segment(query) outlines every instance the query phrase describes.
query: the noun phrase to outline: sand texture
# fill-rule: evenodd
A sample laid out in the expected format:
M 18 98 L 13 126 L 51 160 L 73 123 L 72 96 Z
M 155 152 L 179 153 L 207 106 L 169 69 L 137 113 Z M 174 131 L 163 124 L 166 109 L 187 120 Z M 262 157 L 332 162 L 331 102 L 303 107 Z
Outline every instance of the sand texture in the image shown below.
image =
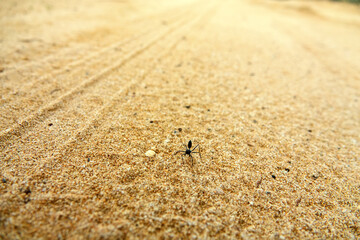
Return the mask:
M 7 0 L 0 3 L 0 239 L 360 239 L 360 6 L 343 3 L 323 1 L 215 0 L 154 1 L 138 0 L 109 1 L 89 0 Z M 202 153 L 184 157 L 174 152 L 184 151 L 189 139 Z

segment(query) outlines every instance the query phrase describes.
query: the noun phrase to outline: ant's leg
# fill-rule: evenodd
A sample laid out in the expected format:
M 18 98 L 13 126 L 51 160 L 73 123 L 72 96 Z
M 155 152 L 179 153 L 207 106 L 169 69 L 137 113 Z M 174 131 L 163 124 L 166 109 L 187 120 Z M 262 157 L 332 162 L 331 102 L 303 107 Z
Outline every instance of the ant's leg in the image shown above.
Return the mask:
M 199 152 L 191 152 L 194 153 L 199 153 L 200 157 L 201 160 L 201 153 Z
M 194 151 L 199 145 L 198 143 L 198 145 L 194 147 L 191 151 Z M 199 148 L 200 148 L 200 147 L 199 146 Z
M 175 155 L 181 152 L 186 152 L 184 151 L 178 151 L 173 154 Z
M 199 153 L 201 159 L 201 153 L 200 152 L 201 150 L 199 145 L 198 145 L 192 150 L 195 150 L 195 148 L 199 146 L 199 151 L 198 152 L 194 152 L 192 151 L 192 153 Z
M 192 166 L 193 168 L 194 163 L 193 158 L 190 154 L 189 156 L 191 157 Z

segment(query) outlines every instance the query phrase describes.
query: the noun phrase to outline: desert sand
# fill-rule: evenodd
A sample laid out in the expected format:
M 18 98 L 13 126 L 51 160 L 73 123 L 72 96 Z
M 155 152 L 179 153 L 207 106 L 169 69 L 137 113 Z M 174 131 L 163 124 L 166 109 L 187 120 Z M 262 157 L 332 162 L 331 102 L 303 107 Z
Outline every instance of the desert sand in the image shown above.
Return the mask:
M 0 226 L 0 239 L 360 239 L 360 6 L 339 2 L 320 1 L 210 0 L 158 1 L 36 0 L 32 1 L 11 0 L 0 3 Z M 194 165 L 189 156 L 173 155 L 177 151 L 184 151 L 189 139 L 202 154 L 193 153 Z M 156 155 L 144 155 L 151 149 Z

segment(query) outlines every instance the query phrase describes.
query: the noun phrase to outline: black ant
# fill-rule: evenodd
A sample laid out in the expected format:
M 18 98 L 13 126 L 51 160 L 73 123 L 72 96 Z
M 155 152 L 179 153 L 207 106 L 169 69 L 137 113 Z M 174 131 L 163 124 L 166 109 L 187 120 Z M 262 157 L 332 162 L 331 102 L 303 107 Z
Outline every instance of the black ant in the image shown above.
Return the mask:
M 192 167 L 194 163 L 193 160 L 193 158 L 191 154 L 192 153 L 198 153 L 200 156 L 201 159 L 200 147 L 199 144 L 196 146 L 191 150 L 192 145 L 192 141 L 191 140 L 188 142 L 188 146 L 187 147 L 184 143 L 183 145 L 187 148 L 186 149 L 185 151 L 178 151 L 173 155 L 175 155 L 179 153 L 185 153 L 182 156 L 182 160 L 183 158 L 183 156 L 188 155 L 191 157 L 192 163 Z M 199 145 L 199 150 L 198 152 L 194 152 L 194 151 Z

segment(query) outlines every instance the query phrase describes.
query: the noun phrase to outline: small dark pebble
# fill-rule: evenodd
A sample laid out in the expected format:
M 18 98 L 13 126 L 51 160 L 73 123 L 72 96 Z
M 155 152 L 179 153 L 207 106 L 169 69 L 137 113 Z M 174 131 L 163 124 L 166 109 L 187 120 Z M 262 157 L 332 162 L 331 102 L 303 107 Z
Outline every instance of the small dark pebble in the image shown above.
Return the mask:
M 285 168 L 285 171 L 289 172 L 291 170 L 289 168 Z
M 4 178 L 2 178 L 2 183 L 6 183 L 8 181 Z
M 262 106 L 262 110 L 265 110 L 267 108 L 263 107 Z
M 182 130 L 182 128 L 178 128 L 178 131 L 181 132 Z
M 288 161 L 289 164 L 291 164 L 291 161 Z
M 307 131 L 311 133 L 313 131 L 310 129 Z
M 271 192 L 267 191 L 266 190 L 266 194 L 271 194 Z
M 256 124 L 257 122 L 257 120 L 252 120 L 254 121 L 252 122 Z
M 208 131 L 211 131 L 211 128 L 208 128 Z
M 276 179 L 276 176 L 274 175 L 271 176 L 273 177 L 271 178 Z
M 30 194 L 31 192 L 30 188 L 28 187 L 27 187 L 24 192 L 26 194 Z
M 136 113 L 132 114 L 135 116 L 138 114 Z
M 313 176 L 312 174 L 312 177 L 315 181 L 319 176 L 314 174 Z
M 206 110 L 209 112 L 210 112 L 210 109 Z
M 90 162 L 90 158 L 89 159 L 88 157 L 87 162 Z
M 53 123 L 49 123 L 48 126 L 53 126 Z
M 152 119 L 150 122 L 151 123 L 153 123 Z
M 30 198 L 29 197 L 25 197 L 24 202 L 26 205 L 29 201 L 30 203 Z
M 188 109 L 192 106 L 188 105 L 184 107 L 188 108 L 186 109 Z

